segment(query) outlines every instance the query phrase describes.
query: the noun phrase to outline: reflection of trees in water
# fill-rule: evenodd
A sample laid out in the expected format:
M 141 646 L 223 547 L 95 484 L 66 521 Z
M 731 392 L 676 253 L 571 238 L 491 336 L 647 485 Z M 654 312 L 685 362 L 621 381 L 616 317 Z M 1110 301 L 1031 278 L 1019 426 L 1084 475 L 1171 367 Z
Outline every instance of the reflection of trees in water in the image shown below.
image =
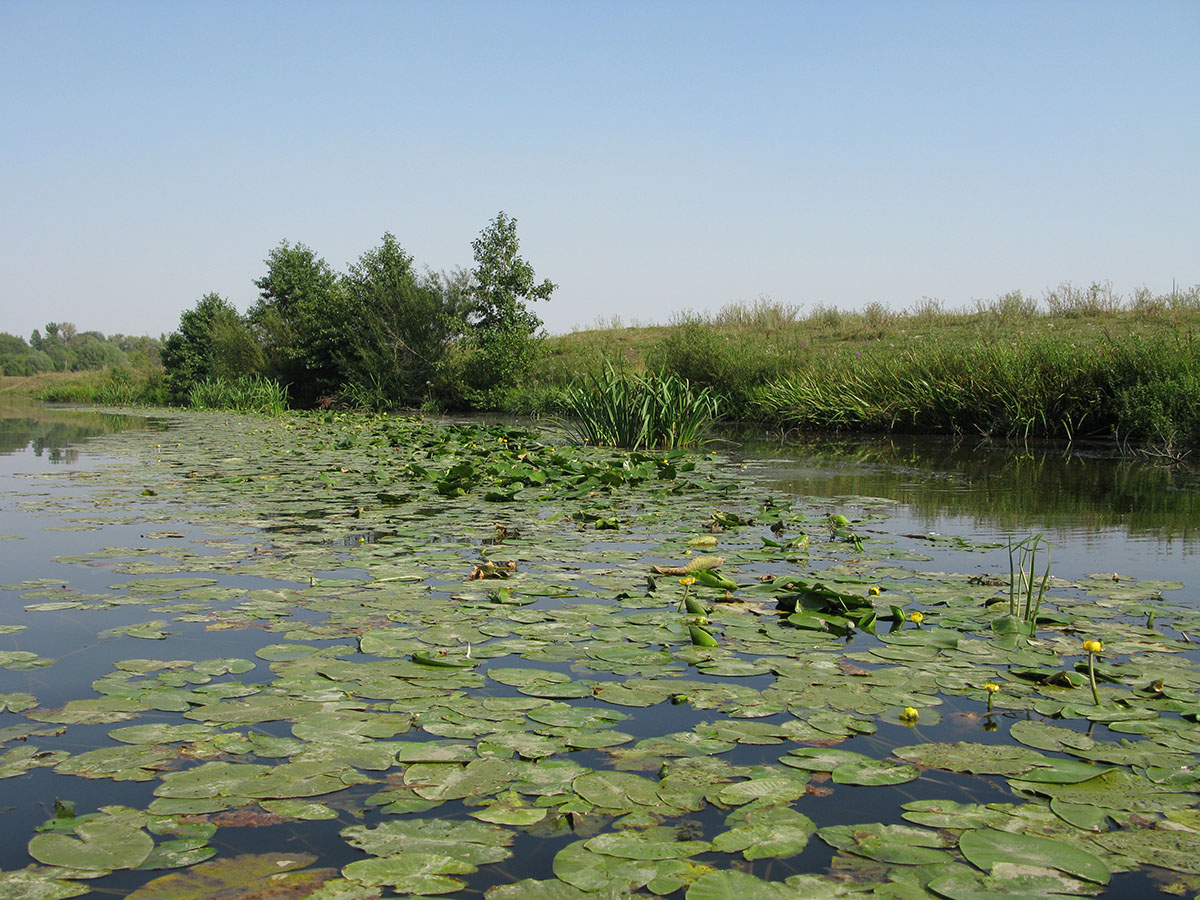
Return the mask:
M 1003 530 L 1120 528 L 1129 534 L 1146 534 L 1200 543 L 1200 472 L 1195 467 L 1167 466 L 1144 460 L 1113 456 L 1109 448 L 1079 448 L 1008 446 L 996 443 L 914 436 L 873 439 L 816 438 L 782 448 L 758 447 L 755 455 L 768 455 L 789 490 L 818 495 L 872 495 L 893 498 L 908 505 L 917 517 L 931 520 L 943 516 L 970 516 Z
M 73 464 L 78 461 L 79 455 L 79 450 L 75 447 L 48 447 L 47 459 L 52 463 L 57 464 Z M 35 441 L 34 448 L 35 455 L 41 456 L 41 450 Z
M 73 446 L 91 437 L 145 425 L 145 420 L 135 417 L 105 413 L 57 409 L 26 404 L 0 404 L 0 454 L 9 454 L 31 448 L 35 456 L 44 456 L 53 463 L 71 464 L 77 461 L 80 452 Z

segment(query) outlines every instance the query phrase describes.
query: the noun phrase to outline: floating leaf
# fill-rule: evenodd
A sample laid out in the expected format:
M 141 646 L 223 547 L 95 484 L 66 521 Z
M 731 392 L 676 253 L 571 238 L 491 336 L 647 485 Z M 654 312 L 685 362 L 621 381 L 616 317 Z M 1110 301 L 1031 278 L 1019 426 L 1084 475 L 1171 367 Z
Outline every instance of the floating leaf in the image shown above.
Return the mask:
M 390 856 L 357 861 L 344 866 L 341 872 L 345 878 L 366 886 L 389 886 L 399 893 L 431 895 L 450 893 L 465 887 L 465 881 L 448 876 L 475 872 L 477 867 L 450 857 L 431 853 L 411 852 L 402 852 Z
M 144 831 L 120 821 L 105 817 L 80 822 L 74 829 L 74 836 L 53 832 L 36 835 L 29 843 L 29 854 L 43 864 L 77 869 L 106 871 L 136 867 L 146 860 L 154 846 L 153 838 Z
M 991 829 L 977 829 L 964 832 L 959 839 L 959 850 L 972 863 L 982 869 L 991 870 L 997 863 L 1016 864 L 1055 869 L 1077 877 L 1100 884 L 1107 884 L 1111 877 L 1111 870 L 1100 858 L 1071 844 L 1034 835 L 1013 833 Z
M 832 775 L 833 781 L 840 784 L 872 786 L 900 784 L 915 780 L 921 774 L 917 766 L 871 761 L 869 762 L 853 762 L 840 765 L 833 770 Z
M 817 833 L 822 840 L 836 848 L 880 862 L 905 865 L 927 865 L 951 861 L 951 857 L 943 848 L 947 846 L 946 839 L 939 833 L 922 829 L 899 825 L 868 824 L 845 826 L 832 826 L 819 829 Z

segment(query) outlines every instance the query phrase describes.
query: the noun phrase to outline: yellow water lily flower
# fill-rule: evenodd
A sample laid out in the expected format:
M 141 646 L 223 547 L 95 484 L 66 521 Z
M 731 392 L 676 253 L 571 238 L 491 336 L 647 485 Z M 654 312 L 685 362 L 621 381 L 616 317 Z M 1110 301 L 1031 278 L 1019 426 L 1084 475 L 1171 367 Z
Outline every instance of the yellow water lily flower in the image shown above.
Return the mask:
M 881 589 L 877 586 L 870 586 L 868 589 L 868 594 L 872 596 L 876 596 L 881 593 Z
M 680 578 L 679 581 L 680 585 L 688 586 L 692 585 L 696 583 L 696 578 L 692 576 L 685 576 L 687 577 Z
M 1098 653 L 1102 652 L 1103 646 L 1101 640 L 1085 640 L 1083 643 L 1083 649 L 1089 653 Z
M 919 611 L 915 611 L 909 615 L 909 620 L 919 626 L 923 622 L 924 618 L 923 613 Z
M 993 694 L 1002 690 L 999 684 L 989 682 L 984 685 L 985 690 Z
M 920 713 L 918 709 L 913 707 L 906 707 L 899 717 L 903 720 L 911 722 L 919 719 Z

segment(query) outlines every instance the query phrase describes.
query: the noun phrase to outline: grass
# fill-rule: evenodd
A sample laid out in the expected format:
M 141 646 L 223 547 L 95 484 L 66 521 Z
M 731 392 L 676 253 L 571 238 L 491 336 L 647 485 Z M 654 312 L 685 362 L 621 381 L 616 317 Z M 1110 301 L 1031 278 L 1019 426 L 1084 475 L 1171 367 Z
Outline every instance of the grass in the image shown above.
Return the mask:
M 218 410 L 232 410 L 244 412 L 254 412 L 267 415 L 281 415 L 287 408 L 287 390 L 276 381 L 253 374 L 234 379 L 209 378 L 195 384 L 189 392 L 188 405 L 195 409 Z
M 571 428 L 581 440 L 591 444 L 636 449 L 674 449 L 698 444 L 720 412 L 721 400 L 708 388 L 694 388 L 687 380 L 675 375 L 660 376 L 654 373 L 640 375 L 617 371 L 608 366 L 600 377 L 589 375 L 574 382 L 565 392 L 564 411 L 572 420 Z
M 955 311 L 928 297 L 901 313 L 875 303 L 855 313 L 820 305 L 810 310 L 763 299 L 729 306 L 714 314 L 682 313 L 668 325 L 591 329 L 548 339 L 545 355 L 517 394 L 513 409 L 530 413 L 553 406 L 571 385 L 601 378 L 609 365 L 632 374 L 652 372 L 679 377 L 728 398 L 732 415 L 778 427 L 817 430 L 977 433 L 997 436 L 1075 438 L 1090 436 L 1168 447 L 1200 444 L 1200 286 L 1159 296 L 1143 290 L 1121 298 L 1106 284 L 1084 286 L 1061 285 L 1039 300 L 1014 292 Z
M 166 396 L 164 375 L 160 367 L 139 368 L 111 367 L 106 369 L 67 373 L 45 373 L 23 377 L 6 377 L 0 380 L 0 395 L 25 397 L 48 402 L 95 404 L 109 406 L 164 405 Z

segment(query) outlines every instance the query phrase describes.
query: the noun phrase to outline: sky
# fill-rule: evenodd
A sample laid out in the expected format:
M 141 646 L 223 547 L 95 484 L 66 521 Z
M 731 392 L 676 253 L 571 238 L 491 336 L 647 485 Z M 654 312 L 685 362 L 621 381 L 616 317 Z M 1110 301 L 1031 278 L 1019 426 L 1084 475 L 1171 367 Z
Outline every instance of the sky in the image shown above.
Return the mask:
M 523 257 L 559 286 L 550 302 L 534 306 L 552 334 L 603 323 L 649 324 L 763 298 L 801 307 L 885 305 L 899 312 L 931 297 L 954 309 L 1016 290 L 1037 298 L 1060 283 L 1108 282 L 1122 295 L 1144 286 L 1159 294 L 1200 280 L 1200 2 L 1156 0 L 709 2 L 702 0 L 410 0 L 403 2 L 0 0 L 0 330 L 26 337 L 49 321 L 71 321 L 81 330 L 157 336 L 177 328 L 180 313 L 211 291 L 247 310 L 271 249 L 283 241 L 306 244 L 341 272 L 390 231 L 420 265 L 446 271 L 471 265 L 471 242 L 500 210 L 516 218 Z

